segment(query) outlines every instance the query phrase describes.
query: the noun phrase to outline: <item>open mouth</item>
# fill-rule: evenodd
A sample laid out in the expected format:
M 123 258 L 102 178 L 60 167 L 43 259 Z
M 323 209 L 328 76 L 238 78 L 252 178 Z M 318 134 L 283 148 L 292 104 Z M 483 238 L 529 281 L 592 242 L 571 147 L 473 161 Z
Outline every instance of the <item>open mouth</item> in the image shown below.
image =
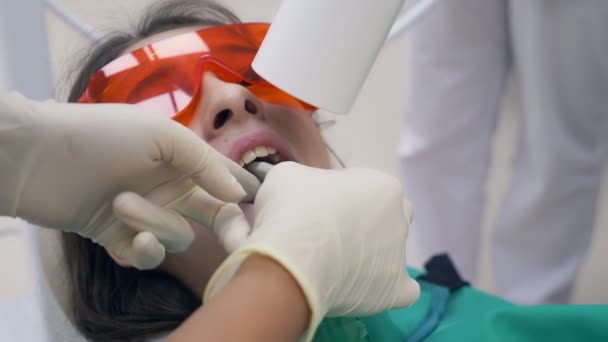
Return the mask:
M 240 166 L 245 167 L 245 168 L 249 165 L 254 162 L 263 162 L 275 165 L 279 163 L 284 161 L 288 161 L 288 159 L 274 148 L 267 146 L 258 146 L 245 152 L 241 157 L 239 162 Z
M 274 148 L 266 146 L 258 146 L 244 153 L 240 161 L 240 165 L 257 177 L 260 182 L 264 181 L 268 172 L 277 164 L 285 160 L 285 158 Z
M 276 165 L 282 162 L 291 161 L 298 161 L 291 150 L 289 144 L 281 137 L 267 130 L 256 130 L 247 134 L 241 135 L 237 141 L 235 141 L 227 156 L 249 172 L 256 176 L 260 182 L 263 182 L 267 173 Z

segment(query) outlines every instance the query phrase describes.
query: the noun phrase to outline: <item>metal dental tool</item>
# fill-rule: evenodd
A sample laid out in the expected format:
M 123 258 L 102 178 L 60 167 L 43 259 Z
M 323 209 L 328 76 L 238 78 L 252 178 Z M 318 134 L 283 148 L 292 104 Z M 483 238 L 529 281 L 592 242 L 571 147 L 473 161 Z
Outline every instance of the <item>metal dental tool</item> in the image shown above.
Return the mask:
M 257 177 L 260 181 L 261 182 L 263 182 L 266 176 L 266 175 L 274 165 L 271 164 L 266 162 L 253 162 L 244 167 L 246 168 L 245 169 Z

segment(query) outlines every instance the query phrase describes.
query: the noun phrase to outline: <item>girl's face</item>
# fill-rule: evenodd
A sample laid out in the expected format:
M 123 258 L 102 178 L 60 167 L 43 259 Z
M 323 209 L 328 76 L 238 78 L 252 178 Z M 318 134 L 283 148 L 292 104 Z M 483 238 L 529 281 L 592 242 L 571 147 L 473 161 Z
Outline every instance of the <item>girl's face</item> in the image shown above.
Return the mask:
M 189 128 L 217 150 L 239 164 L 247 164 L 257 157 L 263 157 L 267 154 L 276 154 L 282 160 L 290 160 L 303 164 L 320 168 L 331 168 L 330 159 L 319 129 L 314 122 L 309 111 L 297 110 L 261 101 L 244 87 L 238 84 L 224 82 L 210 72 L 206 72 L 201 79 L 203 92 L 198 101 L 198 106 Z M 198 294 L 202 292 L 209 277 L 225 257 L 225 253 L 209 230 L 191 222 L 197 236 L 189 250 L 179 255 L 168 255 L 161 268 L 177 277 Z M 128 50 L 136 49 L 165 38 L 186 32 L 202 28 L 192 27 L 172 30 L 160 33 L 143 40 L 132 46 Z
M 202 94 L 198 100 L 198 105 L 193 119 L 189 126 L 200 137 L 220 152 L 239 164 L 250 162 L 251 157 L 265 154 L 269 149 L 271 153 L 276 150 L 282 160 L 292 160 L 307 165 L 322 168 L 330 168 L 329 157 L 319 130 L 311 118 L 311 112 L 289 108 L 261 101 L 244 87 L 238 84 L 224 82 L 211 72 L 205 72 L 201 80 Z M 165 31 L 142 40 L 132 46 L 127 50 L 133 50 L 175 35 L 200 29 L 205 27 L 196 26 Z

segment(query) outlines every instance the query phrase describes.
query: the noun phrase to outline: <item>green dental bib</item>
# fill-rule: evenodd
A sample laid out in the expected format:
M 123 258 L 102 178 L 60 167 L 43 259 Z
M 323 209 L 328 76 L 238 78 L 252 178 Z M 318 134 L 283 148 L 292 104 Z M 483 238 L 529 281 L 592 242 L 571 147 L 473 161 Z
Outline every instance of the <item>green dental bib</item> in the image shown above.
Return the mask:
M 608 305 L 556 305 L 524 306 L 516 305 L 481 291 L 468 287 L 463 287 L 451 293 L 438 324 L 423 340 L 431 342 L 454 341 L 481 341 L 488 342 L 503 341 L 507 342 L 548 341 L 556 342 L 569 341 L 608 341 Z M 314 337 L 313 342 L 388 342 L 411 341 L 412 333 L 425 320 L 432 305 L 433 293 L 426 290 L 423 285 L 420 298 L 416 303 L 408 308 L 385 311 L 372 316 L 356 318 L 347 317 L 327 318 L 321 323 Z M 410 276 L 418 276 L 421 272 L 409 269 Z

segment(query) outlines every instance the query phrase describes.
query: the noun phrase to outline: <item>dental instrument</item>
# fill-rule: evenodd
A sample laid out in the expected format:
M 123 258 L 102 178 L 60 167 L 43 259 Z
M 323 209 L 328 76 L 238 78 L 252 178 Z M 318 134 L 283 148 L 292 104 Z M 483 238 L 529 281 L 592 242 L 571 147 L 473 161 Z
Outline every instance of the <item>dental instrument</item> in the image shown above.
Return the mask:
M 261 181 L 259 182 L 263 182 L 267 174 L 274 165 L 266 162 L 253 162 L 247 165 L 246 165 L 245 169 L 247 170 L 255 176 Z

